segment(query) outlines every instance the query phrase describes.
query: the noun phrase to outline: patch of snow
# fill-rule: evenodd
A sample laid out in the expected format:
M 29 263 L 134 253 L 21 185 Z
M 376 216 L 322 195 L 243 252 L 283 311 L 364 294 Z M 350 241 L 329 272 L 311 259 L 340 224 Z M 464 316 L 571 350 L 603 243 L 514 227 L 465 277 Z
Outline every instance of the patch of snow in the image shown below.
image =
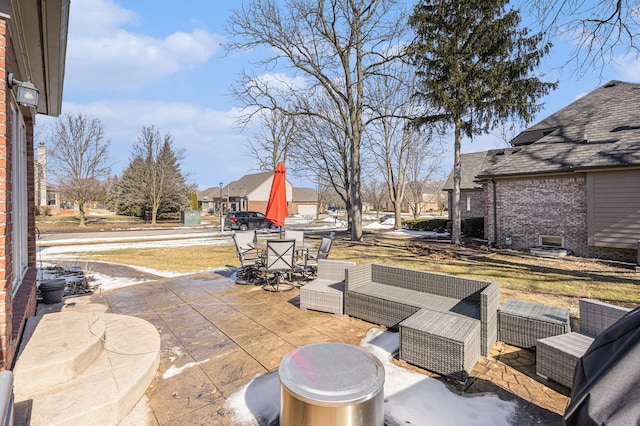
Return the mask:
M 194 367 L 201 364 L 209 361 L 209 359 L 207 359 L 202 361 L 196 362 L 191 362 L 184 365 L 180 367 L 176 367 L 172 364 L 163 374 L 162 377 L 163 379 L 167 379 L 177 375 L 181 373 L 185 369 Z
M 399 350 L 399 334 L 373 328 L 362 341 L 360 346 L 373 354 L 383 363 L 385 370 L 384 394 L 385 398 L 385 425 L 434 425 L 453 424 L 496 425 L 510 425 L 517 407 L 515 402 L 501 400 L 497 395 L 489 394 L 474 396 L 460 395 L 451 391 L 446 385 L 438 380 L 393 364 L 391 359 Z M 278 419 L 280 403 L 280 384 L 277 370 L 256 377 L 248 384 L 228 398 L 226 402 L 227 406 L 234 414 L 234 422 L 243 425 L 252 425 L 272 424 Z
M 382 223 L 375 221 L 363 227 L 363 228 L 368 229 L 392 229 L 394 225 L 392 222 L 392 224 Z
M 276 370 L 268 373 L 255 376 L 253 380 L 232 395 L 226 401 L 227 407 L 233 412 L 234 420 L 234 424 L 246 426 L 270 425 L 279 417 L 280 403 L 280 384 L 278 371 Z

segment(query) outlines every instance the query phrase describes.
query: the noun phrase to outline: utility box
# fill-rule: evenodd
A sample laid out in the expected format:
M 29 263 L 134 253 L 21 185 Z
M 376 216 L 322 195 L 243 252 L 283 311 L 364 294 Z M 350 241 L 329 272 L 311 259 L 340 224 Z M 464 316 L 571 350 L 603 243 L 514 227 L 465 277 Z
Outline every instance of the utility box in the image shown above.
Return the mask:
M 187 209 L 182 211 L 181 212 L 181 224 L 188 226 L 201 225 L 201 213 L 199 210 Z

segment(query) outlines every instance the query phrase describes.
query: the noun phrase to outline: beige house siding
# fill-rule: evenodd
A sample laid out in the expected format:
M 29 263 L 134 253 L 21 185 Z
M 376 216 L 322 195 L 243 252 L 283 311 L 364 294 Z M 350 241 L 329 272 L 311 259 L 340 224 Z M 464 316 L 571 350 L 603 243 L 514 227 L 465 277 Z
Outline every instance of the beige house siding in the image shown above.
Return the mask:
M 587 175 L 588 207 L 588 242 L 590 246 L 607 247 L 612 247 L 624 249 L 637 249 L 640 238 L 640 170 L 634 171 L 591 173 Z

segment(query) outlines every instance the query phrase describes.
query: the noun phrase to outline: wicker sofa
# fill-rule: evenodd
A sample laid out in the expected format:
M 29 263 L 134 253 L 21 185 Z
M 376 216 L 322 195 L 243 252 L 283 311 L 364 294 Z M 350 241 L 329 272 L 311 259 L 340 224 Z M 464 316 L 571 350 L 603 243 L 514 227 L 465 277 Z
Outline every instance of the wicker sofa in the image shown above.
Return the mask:
M 497 312 L 499 305 L 499 283 L 375 264 L 364 264 L 347 269 L 345 281 L 345 314 L 392 328 L 398 326 L 400 330 L 400 358 L 406 361 L 437 373 L 465 380 L 480 356 L 488 356 L 497 339 Z
M 348 262 L 324 259 L 318 259 L 317 274 L 317 278 L 304 285 L 300 290 L 300 308 L 332 313 L 339 315 L 343 315 L 343 300 L 345 273 L 345 269 L 355 266 L 355 262 Z
M 541 376 L 550 379 L 572 389 L 575 369 L 579 359 L 587 350 L 595 338 L 606 329 L 625 315 L 630 309 L 590 299 L 579 299 L 580 331 L 539 339 L 536 346 L 536 373 Z

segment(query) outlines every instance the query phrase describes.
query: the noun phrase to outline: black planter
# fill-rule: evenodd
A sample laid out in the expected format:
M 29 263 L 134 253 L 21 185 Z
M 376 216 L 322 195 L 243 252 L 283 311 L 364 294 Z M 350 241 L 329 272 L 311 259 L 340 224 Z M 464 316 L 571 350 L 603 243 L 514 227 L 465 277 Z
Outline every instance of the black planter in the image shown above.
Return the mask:
M 39 287 L 42 297 L 42 302 L 45 304 L 53 304 L 62 302 L 66 285 L 66 280 L 63 278 L 59 278 L 55 279 L 49 279 L 40 281 Z

